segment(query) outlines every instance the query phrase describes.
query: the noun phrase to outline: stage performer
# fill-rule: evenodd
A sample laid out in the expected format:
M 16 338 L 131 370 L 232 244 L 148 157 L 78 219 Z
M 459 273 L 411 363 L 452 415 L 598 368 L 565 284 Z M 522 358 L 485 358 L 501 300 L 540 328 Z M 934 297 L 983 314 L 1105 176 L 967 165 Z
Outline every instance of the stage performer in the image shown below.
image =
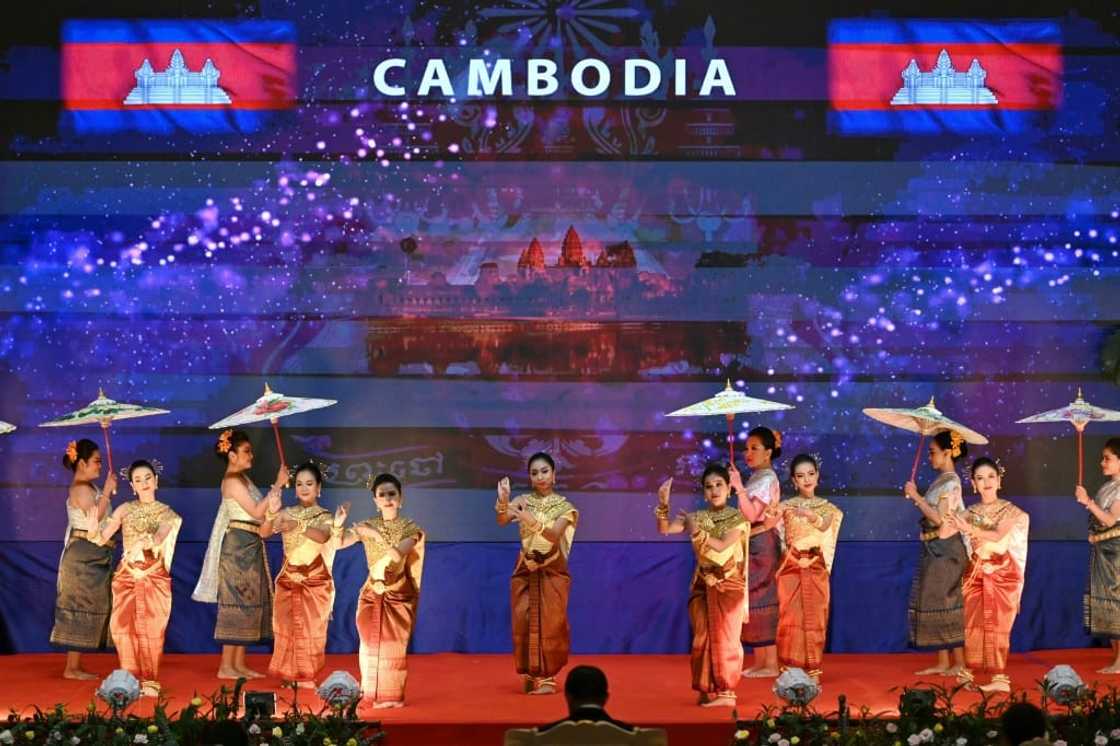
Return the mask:
M 913 581 L 908 611 L 910 645 L 917 648 L 938 650 L 937 665 L 917 671 L 915 675 L 937 675 L 956 677 L 963 669 L 964 615 L 961 582 L 968 559 L 966 546 L 955 522 L 949 517 L 963 510 L 961 482 L 955 470 L 955 462 L 967 456 L 967 447 L 962 436 L 954 431 L 942 431 L 932 438 L 928 449 L 930 465 L 939 473 L 923 497 L 912 480 L 904 485 L 904 494 L 922 513 L 920 524 L 921 550 L 918 569 Z
M 158 485 L 157 465 L 145 460 L 137 460 L 124 473 L 137 499 L 119 505 L 101 530 L 94 506 L 87 511 L 87 534 L 95 544 L 106 544 L 118 530 L 122 530 L 123 554 L 112 582 L 113 597 L 110 632 L 120 660 L 120 667 L 132 673 L 141 683 L 143 696 L 157 697 L 161 691 L 158 677 L 166 630 L 172 607 L 172 582 L 170 570 L 182 518 L 167 505 L 156 500 Z
M 977 687 L 984 692 L 1010 692 L 1010 679 L 1005 673 L 1012 626 L 1018 613 L 1024 584 L 1029 530 L 1029 515 L 1009 501 L 997 497 L 1005 471 L 998 461 L 982 456 L 973 462 L 970 473 L 972 486 L 980 495 L 980 502 L 970 506 L 964 514 L 953 514 L 951 518 L 959 531 L 967 538 L 972 553 L 963 583 L 965 651 L 966 667 L 957 678 L 963 683 L 973 684 L 973 668 L 991 673 L 991 682 Z
M 1097 672 L 1111 674 L 1120 673 L 1120 438 L 1110 438 L 1102 450 L 1100 465 L 1103 475 L 1108 479 L 1091 499 L 1082 484 L 1075 489 L 1076 500 L 1090 512 L 1088 539 L 1090 543 L 1089 586 L 1084 601 L 1085 626 L 1093 636 L 1106 638 L 1110 641 L 1113 657 L 1112 662 Z
M 557 691 L 556 676 L 567 663 L 570 646 L 570 634 L 567 611 L 571 580 L 568 568 L 568 560 L 578 520 L 578 512 L 572 504 L 555 492 L 555 463 L 547 453 L 536 453 L 528 459 L 528 472 L 533 491 L 510 500 L 511 482 L 507 477 L 499 481 L 495 508 L 498 525 L 518 522 L 521 548 L 511 580 L 511 607 L 515 669 L 523 678 L 524 691 L 529 694 L 553 694 Z
M 374 502 L 380 516 L 357 524 L 340 535 L 340 547 L 347 547 L 360 540 L 364 548 L 368 570 L 368 577 L 360 592 L 356 616 L 356 622 L 360 640 L 359 659 L 363 705 L 371 703 L 374 708 L 403 707 L 407 672 L 407 649 L 415 623 L 421 585 L 425 546 L 424 532 L 414 521 L 400 514 L 404 501 L 402 485 L 393 474 L 379 474 L 371 483 Z
M 322 473 L 314 462 L 306 462 L 294 471 L 295 489 L 298 505 L 285 508 L 272 519 L 272 531 L 282 535 L 285 561 L 276 579 L 273 612 L 274 649 L 269 668 L 270 674 L 305 688 L 314 688 L 314 678 L 324 666 L 327 631 L 335 596 L 332 569 L 338 536 L 347 514 L 348 505 L 340 506 L 334 515 L 318 504 L 322 486 Z
M 777 650 L 781 666 L 802 668 L 813 678 L 819 681 L 828 623 L 830 599 L 830 577 L 843 513 L 833 504 L 815 494 L 819 478 L 819 460 L 807 454 L 800 454 L 792 460 L 790 468 L 791 479 L 798 492 L 797 496 L 781 503 L 776 510 L 782 517 L 786 550 L 782 563 L 776 575 L 780 608 L 777 635 Z
M 766 427 L 756 427 L 748 433 L 744 456 L 752 474 L 745 485 L 733 464 L 729 470 L 731 487 L 737 495 L 739 509 L 751 527 L 749 542 L 749 591 L 750 613 L 744 624 L 741 641 L 753 647 L 754 664 L 742 673 L 749 678 L 774 677 L 780 675 L 776 643 L 779 608 L 776 574 L 782 559 L 782 541 L 778 530 L 780 523 L 777 514 L 765 515 L 767 508 L 778 505 L 780 500 L 780 483 L 771 463 L 781 456 L 781 433 Z
M 215 444 L 215 454 L 227 466 L 221 485 L 221 499 L 208 544 L 200 576 L 191 598 L 197 601 L 219 604 L 214 636 L 222 645 L 222 654 L 217 676 L 222 679 L 258 678 L 264 675 L 249 668 L 245 661 L 245 645 L 254 644 L 272 637 L 272 584 L 263 540 L 272 534 L 272 522 L 264 521 L 267 511 L 278 512 L 281 508 L 281 490 L 288 480 L 287 469 L 282 464 L 266 500 L 247 476 L 253 461 L 253 450 L 247 434 L 239 430 L 224 430 Z
M 728 470 L 720 464 L 709 464 L 704 471 L 701 482 L 707 507 L 691 513 L 681 510 L 673 521 L 669 519 L 671 478 L 661 485 L 658 492 L 659 503 L 655 509 L 658 531 L 663 535 L 688 532 L 697 563 L 691 583 L 688 610 L 693 635 L 691 651 L 692 688 L 698 692 L 700 706 L 734 706 L 736 701 L 735 689 L 742 675 L 743 649 L 740 640 L 743 624 L 749 614 L 747 589 L 749 524 L 739 510 L 728 505 L 731 478 Z
M 63 678 L 85 680 L 98 678 L 95 674 L 82 670 L 80 651 L 101 649 L 106 645 L 112 603 L 111 596 L 113 542 L 97 545 L 88 540 L 86 511 L 95 507 L 98 522 L 103 521 L 111 508 L 110 497 L 115 493 L 117 482 L 113 474 L 107 475 L 103 489 L 98 489 L 92 482 L 100 477 L 102 462 L 98 447 L 92 440 L 83 439 L 69 442 L 63 458 L 63 465 L 73 473 L 66 503 L 68 522 L 59 566 L 54 621 L 49 642 L 68 649 Z

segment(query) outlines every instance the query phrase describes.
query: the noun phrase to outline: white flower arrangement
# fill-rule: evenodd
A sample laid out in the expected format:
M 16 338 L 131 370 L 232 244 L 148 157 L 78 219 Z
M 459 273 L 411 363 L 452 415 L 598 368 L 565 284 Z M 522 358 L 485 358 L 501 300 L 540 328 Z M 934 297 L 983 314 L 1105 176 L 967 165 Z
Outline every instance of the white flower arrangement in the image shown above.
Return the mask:
M 362 693 L 359 685 L 352 675 L 347 672 L 339 670 L 332 673 L 323 681 L 318 690 L 318 694 L 321 699 L 333 707 L 346 707 L 360 698 Z
M 1073 668 L 1063 664 L 1054 667 L 1048 671 L 1043 680 L 1042 687 L 1045 693 L 1059 703 L 1065 705 L 1071 704 L 1083 696 L 1085 689 L 1084 683 Z
M 801 668 L 789 668 L 778 677 L 773 686 L 773 692 L 783 699 L 792 704 L 801 705 L 806 705 L 819 694 L 819 685 Z
M 141 693 L 140 683 L 131 673 L 123 669 L 117 669 L 104 679 L 96 692 L 98 697 L 115 709 L 123 709 L 138 699 Z

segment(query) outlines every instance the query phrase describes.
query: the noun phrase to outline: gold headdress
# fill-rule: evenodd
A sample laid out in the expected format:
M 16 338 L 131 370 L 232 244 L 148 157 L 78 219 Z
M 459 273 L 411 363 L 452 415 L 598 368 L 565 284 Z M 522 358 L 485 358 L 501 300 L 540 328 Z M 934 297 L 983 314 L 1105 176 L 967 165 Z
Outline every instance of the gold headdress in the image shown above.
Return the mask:
M 164 465 L 157 459 L 147 459 L 146 461 L 150 464 L 153 470 L 157 475 L 157 476 L 162 474 L 164 470 Z M 120 475 L 125 479 L 129 479 L 129 472 L 131 468 L 131 465 L 121 467 L 119 471 Z

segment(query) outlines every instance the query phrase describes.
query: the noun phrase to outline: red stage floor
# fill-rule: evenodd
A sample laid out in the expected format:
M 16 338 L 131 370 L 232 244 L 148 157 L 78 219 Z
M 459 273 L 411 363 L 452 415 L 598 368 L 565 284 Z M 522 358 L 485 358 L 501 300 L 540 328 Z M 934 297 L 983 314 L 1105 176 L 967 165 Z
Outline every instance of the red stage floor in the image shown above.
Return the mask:
M 505 729 L 558 720 L 566 711 L 563 696 L 533 697 L 522 695 L 509 655 L 411 655 L 406 708 L 361 714 L 383 722 L 389 746 L 439 746 L 443 744 L 500 744 Z M 688 657 L 681 655 L 574 656 L 571 663 L 598 665 L 608 674 L 612 693 L 608 709 L 616 718 L 642 725 L 667 727 L 671 743 L 725 746 L 731 733 L 730 710 L 699 708 L 689 685 Z M 866 704 L 873 712 L 892 711 L 899 701 L 896 687 L 918 683 L 912 672 L 932 663 L 932 655 L 902 654 L 894 655 L 827 655 L 823 691 L 814 704 L 822 711 L 836 710 L 837 695 L 845 694 L 853 711 Z M 34 704 L 45 709 L 60 703 L 79 712 L 89 703 L 97 682 L 64 681 L 60 677 L 64 656 L 56 654 L 6 656 L 0 681 L 0 710 L 28 713 Z M 1064 662 L 1075 667 L 1084 680 L 1116 685 L 1120 680 L 1094 673 L 1109 657 L 1105 649 L 1041 651 L 1012 655 L 1009 671 L 1014 685 L 1038 697 L 1036 684 L 1051 666 Z M 215 677 L 217 655 L 166 655 L 161 681 L 174 712 L 196 693 L 208 694 L 222 685 Z M 773 680 L 743 680 L 738 689 L 740 716 L 753 718 L 762 705 L 778 702 L 770 689 Z M 87 655 L 86 669 L 106 675 L 117 665 L 115 655 Z M 356 656 L 329 655 L 326 670 L 345 669 L 358 676 Z M 250 681 L 250 690 L 280 690 L 277 679 Z M 267 656 L 248 656 L 251 667 L 266 670 Z M 151 711 L 150 700 L 143 700 L 132 710 L 141 715 Z M 966 706 L 978 701 L 978 695 L 961 694 L 959 702 Z M 310 700 L 299 704 L 319 707 L 318 699 L 309 693 Z M 287 700 L 291 690 L 283 689 L 279 696 Z

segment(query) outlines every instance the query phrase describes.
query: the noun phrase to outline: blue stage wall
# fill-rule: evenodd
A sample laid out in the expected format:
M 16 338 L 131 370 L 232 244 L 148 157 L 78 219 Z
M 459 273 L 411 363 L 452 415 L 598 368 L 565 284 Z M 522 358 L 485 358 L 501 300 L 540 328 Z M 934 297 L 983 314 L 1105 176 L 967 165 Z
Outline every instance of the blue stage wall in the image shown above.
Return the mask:
M 662 543 L 577 543 L 571 555 L 572 591 L 569 607 L 574 653 L 686 653 L 689 647 L 688 586 L 694 561 L 687 542 L 667 540 Z M 508 580 L 518 553 L 516 543 L 431 543 L 428 547 L 418 620 L 412 643 L 413 652 L 503 653 L 511 650 Z M 840 543 L 836 556 L 828 650 L 841 653 L 906 651 L 906 605 L 918 549 L 917 542 L 855 541 Z M 1083 647 L 1093 643 L 1081 627 L 1081 601 L 1087 570 L 1087 544 L 1074 541 L 1038 541 L 1031 544 L 1022 609 L 1012 635 L 1012 650 Z M 56 567 L 61 545 L 55 542 L 8 542 L 0 545 L 0 649 L 4 652 L 49 652 Z M 217 652 L 212 636 L 216 606 L 190 600 L 206 545 L 190 541 L 179 546 L 173 566 L 174 600 L 166 647 L 168 652 Z M 356 652 L 358 643 L 354 619 L 358 593 L 366 572 L 360 549 L 339 553 L 335 565 L 337 597 L 328 639 L 328 653 Z M 280 545 L 275 541 L 268 543 L 274 572 L 280 567 Z

